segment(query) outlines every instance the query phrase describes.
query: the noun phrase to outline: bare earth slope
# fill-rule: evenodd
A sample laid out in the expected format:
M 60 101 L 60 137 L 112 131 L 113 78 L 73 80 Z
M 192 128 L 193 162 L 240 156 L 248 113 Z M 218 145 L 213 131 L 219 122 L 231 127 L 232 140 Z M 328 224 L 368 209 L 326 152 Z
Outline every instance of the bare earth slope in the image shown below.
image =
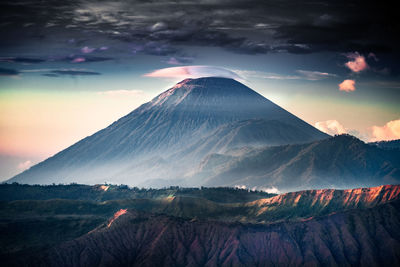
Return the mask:
M 129 211 L 121 215 L 107 226 L 102 227 L 76 240 L 68 242 L 51 250 L 42 261 L 44 265 L 63 266 L 222 266 L 305 266 L 338 266 L 354 265 L 373 266 L 395 266 L 400 264 L 400 202 L 396 201 L 369 209 L 348 211 L 315 218 L 306 221 L 265 225 L 245 225 L 180 219 L 163 215 L 152 215 Z
M 400 185 L 386 185 L 373 188 L 362 188 L 343 190 L 310 190 L 287 193 L 249 202 L 219 202 L 211 201 L 216 194 L 243 195 L 243 190 L 235 191 L 230 189 L 178 190 L 155 190 L 151 195 L 162 196 L 168 191 L 171 195 L 166 197 L 114 199 L 106 201 L 97 201 L 62 199 L 28 200 L 21 195 L 22 200 L 0 201 L 0 244 L 2 248 L 1 261 L 8 266 L 214 266 L 264 266 L 277 265 L 312 266 L 325 265 L 329 266 L 364 265 L 370 266 L 399 265 L 400 256 Z M 47 192 L 54 190 L 60 191 L 59 187 L 46 187 Z M 148 193 L 144 191 L 133 191 L 140 197 Z M 76 192 L 78 186 L 74 185 L 72 191 Z M 252 197 L 261 197 L 249 192 Z M 26 191 L 28 186 L 22 186 Z

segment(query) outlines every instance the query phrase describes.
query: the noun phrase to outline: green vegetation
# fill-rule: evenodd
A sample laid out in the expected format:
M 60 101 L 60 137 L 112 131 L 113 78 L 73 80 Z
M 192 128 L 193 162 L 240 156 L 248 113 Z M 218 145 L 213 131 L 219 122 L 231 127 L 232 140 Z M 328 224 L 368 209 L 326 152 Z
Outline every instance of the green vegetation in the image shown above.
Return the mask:
M 16 183 L 10 184 L 0 184 L 0 201 L 25 200 L 69 199 L 78 200 L 103 201 L 121 199 L 158 199 L 170 196 L 177 196 L 198 197 L 221 203 L 247 202 L 259 199 L 270 197 L 276 195 L 254 190 L 249 190 L 227 187 L 219 187 L 209 188 L 205 187 L 197 188 L 182 188 L 177 186 L 173 186 L 161 189 L 145 188 L 140 189 L 136 187 L 131 188 L 126 185 L 112 185 L 108 184 L 91 186 L 89 185 L 73 184 L 65 185 L 61 184 L 57 185 L 24 185 Z

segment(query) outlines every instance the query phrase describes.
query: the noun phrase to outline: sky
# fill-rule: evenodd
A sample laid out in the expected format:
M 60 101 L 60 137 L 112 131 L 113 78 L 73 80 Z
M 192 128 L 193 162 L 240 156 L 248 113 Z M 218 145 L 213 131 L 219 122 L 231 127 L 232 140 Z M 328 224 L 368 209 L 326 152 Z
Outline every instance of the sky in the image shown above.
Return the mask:
M 317 128 L 330 134 L 351 133 L 366 142 L 400 139 L 400 77 L 399 24 L 395 8 L 380 1 L 352 1 L 228 0 L 145 1 L 134 0 L 112 1 L 61 0 L 41 1 L 6 1 L 0 2 L 0 181 L 7 179 L 110 124 L 181 80 L 189 77 L 220 76 L 233 78 L 243 83 Z

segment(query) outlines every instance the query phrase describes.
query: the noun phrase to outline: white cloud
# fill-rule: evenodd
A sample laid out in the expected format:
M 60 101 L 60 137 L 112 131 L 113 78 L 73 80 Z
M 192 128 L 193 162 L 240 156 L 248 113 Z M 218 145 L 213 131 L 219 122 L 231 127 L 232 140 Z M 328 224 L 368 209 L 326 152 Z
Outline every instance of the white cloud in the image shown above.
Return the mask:
M 261 191 L 272 194 L 280 194 L 280 191 L 274 186 L 269 187 L 259 186 L 255 186 L 250 189 L 245 185 L 235 185 L 235 188 L 239 189 L 255 191 Z
M 396 120 L 394 120 L 387 123 L 383 126 L 372 126 L 372 137 L 371 141 L 393 140 L 400 139 L 400 119 Z
M 246 190 L 247 188 L 247 186 L 245 185 L 235 185 L 234 187 L 238 189 L 241 189 Z
M 151 26 L 151 30 L 154 31 L 159 31 L 163 30 L 167 28 L 167 25 L 163 22 L 159 22 L 155 23 L 155 24 Z
M 343 125 L 341 124 L 336 120 L 326 120 L 328 121 L 324 121 L 316 122 L 314 126 L 321 131 L 326 133 L 330 135 L 341 134 L 347 133 L 347 131 Z
M 22 171 L 22 170 L 26 170 L 27 169 L 31 166 L 32 166 L 32 162 L 29 160 L 22 162 L 18 164 L 17 168 Z
M 234 70 L 236 73 L 243 77 L 248 79 L 251 78 L 269 79 L 282 80 L 306 80 L 315 81 L 320 80 L 331 77 L 335 77 L 337 75 L 333 74 L 324 72 L 314 71 L 300 70 L 296 70 L 297 75 L 288 75 L 266 72 L 261 71 L 245 70 Z
M 252 190 L 256 190 L 265 192 L 271 194 L 280 194 L 280 192 L 277 187 L 272 186 L 270 187 L 253 187 Z
M 265 72 L 261 71 L 245 70 L 233 70 L 234 72 L 243 77 L 247 79 L 252 78 L 270 79 L 283 80 L 301 79 L 301 77 L 297 75 L 285 75 L 274 73 Z
M 324 72 L 315 71 L 297 70 L 296 72 L 302 75 L 306 80 L 309 80 L 313 81 L 325 79 L 330 77 L 334 77 L 337 75 L 333 74 Z
M 337 86 L 339 86 L 339 91 L 351 92 L 356 90 L 355 84 L 355 80 L 352 80 L 349 79 L 345 80 Z

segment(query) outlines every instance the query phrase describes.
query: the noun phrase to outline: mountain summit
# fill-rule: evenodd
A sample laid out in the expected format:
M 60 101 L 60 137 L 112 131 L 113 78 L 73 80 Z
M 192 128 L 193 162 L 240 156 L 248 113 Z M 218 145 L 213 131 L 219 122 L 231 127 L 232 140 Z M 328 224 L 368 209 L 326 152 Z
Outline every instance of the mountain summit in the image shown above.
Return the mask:
M 93 184 L 105 181 L 133 185 L 143 185 L 148 180 L 164 179 L 164 184 L 151 184 L 156 187 L 172 184 L 171 180 L 180 181 L 210 153 L 223 153 L 230 150 L 247 147 L 303 143 L 323 139 L 328 136 L 275 104 L 248 87 L 232 79 L 213 77 L 208 78 L 186 79 L 141 106 L 104 129 L 86 138 L 9 180 L 13 182 L 36 184 L 80 182 Z

